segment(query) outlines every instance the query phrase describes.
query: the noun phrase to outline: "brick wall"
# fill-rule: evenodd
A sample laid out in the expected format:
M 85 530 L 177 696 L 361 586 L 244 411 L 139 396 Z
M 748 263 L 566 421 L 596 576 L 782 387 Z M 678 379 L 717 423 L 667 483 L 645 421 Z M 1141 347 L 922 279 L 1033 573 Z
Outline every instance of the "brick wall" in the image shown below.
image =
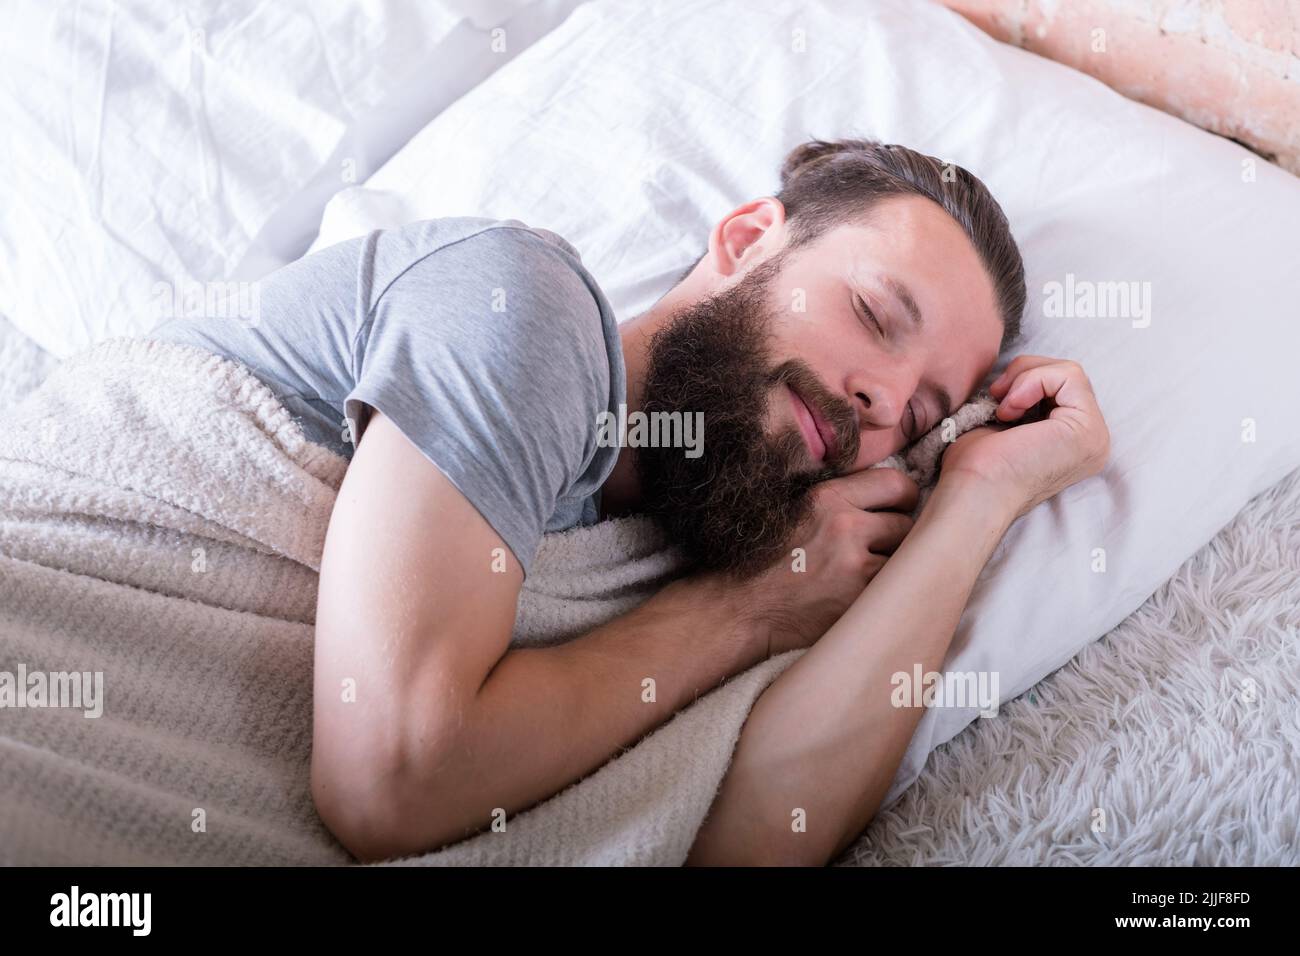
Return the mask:
M 1300 0 L 940 0 L 995 37 L 1089 73 L 1128 96 L 1164 110 L 1214 132 L 1237 139 L 1292 172 L 1300 175 Z

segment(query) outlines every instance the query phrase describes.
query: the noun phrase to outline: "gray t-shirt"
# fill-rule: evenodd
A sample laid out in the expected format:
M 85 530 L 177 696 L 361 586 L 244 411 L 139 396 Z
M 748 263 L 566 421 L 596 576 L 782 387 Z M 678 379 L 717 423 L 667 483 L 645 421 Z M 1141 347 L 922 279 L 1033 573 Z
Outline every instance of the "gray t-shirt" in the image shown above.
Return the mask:
M 452 218 L 419 222 L 334 245 L 276 271 L 240 294 L 239 308 L 218 308 L 227 315 L 169 319 L 147 337 L 199 346 L 242 363 L 270 387 L 301 422 L 308 437 L 350 458 L 365 429 L 370 407 L 380 410 L 438 467 L 496 530 L 527 572 L 542 534 L 598 521 L 600 488 L 615 464 L 618 448 L 597 445 L 597 417 L 626 401 L 626 380 L 617 322 L 606 299 L 571 245 L 556 234 L 512 220 Z

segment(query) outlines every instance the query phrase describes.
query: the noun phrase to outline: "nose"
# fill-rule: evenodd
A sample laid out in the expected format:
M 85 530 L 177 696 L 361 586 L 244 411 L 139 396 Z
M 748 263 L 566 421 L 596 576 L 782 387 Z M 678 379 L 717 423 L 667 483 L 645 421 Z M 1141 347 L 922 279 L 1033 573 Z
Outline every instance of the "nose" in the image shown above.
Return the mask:
M 856 373 L 849 384 L 849 392 L 854 397 L 860 430 L 891 430 L 899 426 L 905 408 L 916 387 L 916 378 L 908 369 L 901 368 L 892 370 Z

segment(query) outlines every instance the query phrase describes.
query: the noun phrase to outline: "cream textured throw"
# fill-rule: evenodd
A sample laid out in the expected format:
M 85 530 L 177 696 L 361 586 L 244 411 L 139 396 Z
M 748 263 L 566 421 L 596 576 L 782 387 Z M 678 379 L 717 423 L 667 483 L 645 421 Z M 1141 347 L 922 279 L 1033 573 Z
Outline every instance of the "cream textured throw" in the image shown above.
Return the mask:
M 0 709 L 0 864 L 343 864 L 352 860 L 316 817 L 309 790 L 314 612 L 320 554 L 345 459 L 308 441 L 269 389 L 243 367 L 196 348 L 146 340 L 113 339 L 66 361 L 34 392 L 0 418 L 0 673 L 102 672 L 103 716 L 86 717 L 80 709 L 31 706 Z M 803 652 L 791 650 L 725 682 L 590 775 L 548 800 L 458 844 L 400 862 L 430 865 L 682 864 L 721 781 L 748 711 L 762 690 Z M 631 518 L 546 537 L 521 600 L 514 644 L 535 646 L 569 639 L 636 606 L 673 574 L 678 562 L 650 522 Z
M 986 425 L 992 428 L 1004 428 L 1008 425 L 992 420 L 999 403 L 982 387 L 969 401 L 953 412 L 951 417 L 942 421 L 902 452 L 892 455 L 876 464 L 872 468 L 893 467 L 903 471 L 918 484 L 920 491 L 917 505 L 913 512 L 914 516 L 919 514 L 936 482 L 944 449 L 957 437 L 972 429 Z M 1025 417 L 1027 421 L 1035 413 L 1031 413 Z

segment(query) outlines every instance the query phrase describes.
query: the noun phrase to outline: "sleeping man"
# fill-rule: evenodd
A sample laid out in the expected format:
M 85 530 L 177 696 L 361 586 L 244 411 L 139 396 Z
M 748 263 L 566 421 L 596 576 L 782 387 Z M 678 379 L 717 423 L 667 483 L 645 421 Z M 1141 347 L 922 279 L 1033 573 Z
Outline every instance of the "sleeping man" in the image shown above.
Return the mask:
M 1103 467 L 1110 437 L 1083 369 L 1070 361 L 1020 355 L 991 386 L 1000 422 L 1018 422 L 1032 407 L 1049 415 L 1008 428 L 971 430 L 947 447 L 939 482 L 913 525 L 918 489 L 900 470 L 869 468 L 941 422 L 988 377 L 1002 348 L 1015 338 L 1026 297 L 1022 260 L 1000 207 L 972 174 L 902 147 L 852 140 L 803 144 L 786 159 L 779 194 L 739 205 L 712 226 L 704 256 L 646 313 L 620 326 L 574 248 L 557 235 L 513 220 L 442 219 L 380 232 L 319 251 L 263 280 L 255 323 L 172 320 L 152 336 L 201 346 L 243 362 L 277 392 L 311 437 L 351 457 L 331 518 L 321 566 L 316 626 L 312 791 L 321 819 L 358 859 L 375 860 L 431 850 L 486 827 L 496 808 L 518 813 L 584 776 L 725 679 L 787 649 L 809 648 L 758 697 L 688 863 L 827 863 L 854 839 L 880 806 L 921 714 L 892 704 L 892 673 L 939 669 L 976 577 L 1011 522 L 1034 506 Z M 542 535 L 632 512 L 653 515 L 688 561 L 689 571 L 632 612 L 554 648 L 509 648 L 519 595 Z M 683 446 L 609 441 L 609 421 L 672 412 L 700 427 Z M 341 703 L 337 687 L 353 678 L 359 703 Z M 655 701 L 642 699 L 645 676 L 657 682 Z M 803 809 L 806 828 L 791 827 L 793 809 Z

